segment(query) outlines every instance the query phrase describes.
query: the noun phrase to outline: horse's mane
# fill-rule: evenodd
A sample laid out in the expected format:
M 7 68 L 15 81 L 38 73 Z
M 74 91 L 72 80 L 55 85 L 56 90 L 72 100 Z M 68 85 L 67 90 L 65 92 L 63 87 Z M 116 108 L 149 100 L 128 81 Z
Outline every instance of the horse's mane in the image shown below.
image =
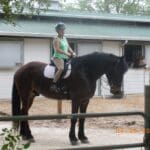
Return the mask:
M 95 52 L 88 54 L 81 56 L 80 56 L 76 58 L 73 59 L 76 60 L 77 65 L 78 64 L 84 64 L 90 62 L 94 62 L 92 63 L 103 61 L 107 61 L 116 62 L 117 61 L 119 57 L 113 54 L 100 52 Z
M 86 70 L 89 70 L 89 67 L 91 71 L 94 70 L 98 70 L 100 68 L 103 70 L 108 69 L 106 70 L 110 70 L 114 68 L 115 67 L 117 67 L 118 71 L 120 70 L 120 72 L 126 72 L 127 68 L 127 64 L 125 60 L 120 64 L 121 57 L 115 55 L 110 53 L 96 52 L 95 52 L 85 55 L 74 58 L 72 61 L 73 66 L 78 69 L 82 69 L 82 68 Z M 118 64 L 120 65 L 117 65 Z

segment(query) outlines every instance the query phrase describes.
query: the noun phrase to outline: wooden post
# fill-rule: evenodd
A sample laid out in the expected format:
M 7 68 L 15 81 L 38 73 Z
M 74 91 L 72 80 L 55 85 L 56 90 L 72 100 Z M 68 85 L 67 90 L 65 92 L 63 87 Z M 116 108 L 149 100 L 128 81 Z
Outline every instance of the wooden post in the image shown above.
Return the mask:
M 62 100 L 58 100 L 57 105 L 57 113 L 60 114 L 62 113 Z
M 145 145 L 145 150 L 150 150 L 150 86 L 148 85 L 146 85 L 145 88 L 145 113 L 146 117 L 145 122 L 145 137 L 144 141 Z

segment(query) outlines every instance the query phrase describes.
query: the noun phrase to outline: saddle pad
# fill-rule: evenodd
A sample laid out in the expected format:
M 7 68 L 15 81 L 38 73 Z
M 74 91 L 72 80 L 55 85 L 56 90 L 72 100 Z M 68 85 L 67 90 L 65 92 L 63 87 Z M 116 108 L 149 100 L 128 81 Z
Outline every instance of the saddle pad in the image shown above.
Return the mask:
M 47 78 L 54 78 L 55 71 L 55 67 L 54 66 L 46 65 L 46 67 L 44 69 L 44 76 Z
M 55 68 L 56 70 L 55 66 L 47 65 L 46 65 L 44 69 L 44 77 L 53 79 L 55 74 Z M 65 75 L 63 77 L 64 79 L 70 76 L 71 72 L 71 63 L 70 65 L 69 63 L 68 68 Z

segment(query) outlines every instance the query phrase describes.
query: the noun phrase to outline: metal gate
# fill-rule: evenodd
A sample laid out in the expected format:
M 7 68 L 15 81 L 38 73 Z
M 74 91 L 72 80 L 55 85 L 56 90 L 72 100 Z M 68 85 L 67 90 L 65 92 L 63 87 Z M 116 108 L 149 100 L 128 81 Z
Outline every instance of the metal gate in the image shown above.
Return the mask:
M 146 86 L 145 89 L 145 113 L 143 112 L 123 112 L 105 113 L 91 113 L 83 114 L 85 113 L 77 114 L 69 114 L 53 115 L 35 116 L 16 116 L 4 117 L 0 117 L 0 121 L 14 121 L 21 120 L 19 121 L 28 120 L 44 120 L 61 119 L 67 119 L 84 118 L 102 117 L 109 117 L 126 116 L 131 116 L 138 115 L 144 118 L 145 124 L 145 130 L 148 129 L 150 129 L 150 86 Z M 141 147 L 145 147 L 145 150 L 150 150 L 150 132 L 145 132 L 143 142 L 141 143 L 124 144 L 120 145 L 114 145 L 100 146 L 96 146 L 76 148 L 74 147 L 70 148 L 72 150 L 108 150 L 124 148 L 132 148 Z M 65 148 L 62 150 L 68 150 L 69 148 L 65 149 Z
M 144 118 L 145 118 L 145 114 L 142 112 L 118 112 L 116 113 L 95 113 L 79 114 L 70 114 L 54 115 L 45 115 L 41 116 L 37 115 L 36 117 L 36 115 L 32 116 L 21 116 L 5 117 L 0 117 L 0 121 L 14 121 L 21 120 L 19 121 L 28 120 L 44 120 L 61 119 L 70 119 L 81 118 L 85 118 L 102 117 L 110 117 L 125 116 L 138 115 L 143 117 Z M 90 147 L 86 148 L 88 147 L 76 148 L 70 148 L 73 149 L 84 149 L 82 150 L 87 149 L 85 150 L 90 149 L 92 150 L 97 149 L 101 149 L 103 150 L 108 149 L 112 149 L 127 148 L 144 147 L 145 145 L 143 140 L 143 143 L 136 143 L 130 144 L 116 145 L 100 146 Z

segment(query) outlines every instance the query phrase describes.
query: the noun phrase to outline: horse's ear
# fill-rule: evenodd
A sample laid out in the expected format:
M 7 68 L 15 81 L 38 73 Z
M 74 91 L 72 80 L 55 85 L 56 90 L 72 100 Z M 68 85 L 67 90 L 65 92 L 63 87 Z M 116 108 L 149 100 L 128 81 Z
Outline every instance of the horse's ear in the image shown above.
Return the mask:
M 122 68 L 124 72 L 126 72 L 128 68 L 128 64 L 127 64 L 125 56 L 121 56 L 120 58 L 120 62 L 121 68 Z
M 121 56 L 120 59 L 121 64 L 123 61 L 123 63 L 127 61 L 126 60 L 125 56 Z
M 125 56 L 121 56 L 120 58 L 121 60 L 125 60 Z

